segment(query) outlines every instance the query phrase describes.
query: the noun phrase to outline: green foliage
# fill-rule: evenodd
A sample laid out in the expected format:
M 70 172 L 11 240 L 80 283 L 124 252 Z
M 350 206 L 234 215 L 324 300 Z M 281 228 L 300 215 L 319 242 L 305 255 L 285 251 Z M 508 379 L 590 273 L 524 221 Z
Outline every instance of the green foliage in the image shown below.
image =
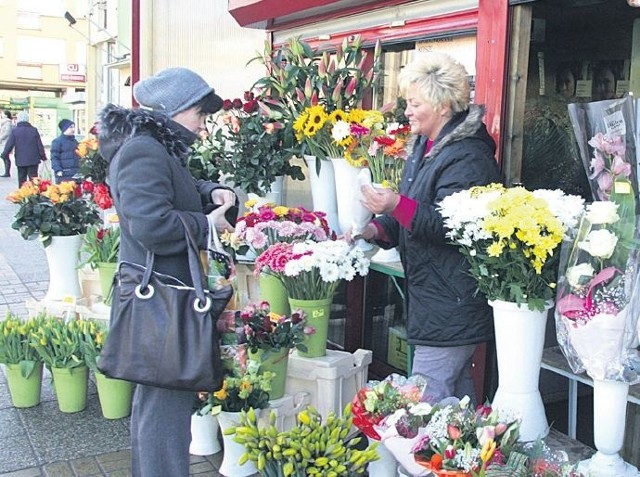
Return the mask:
M 36 317 L 25 320 L 20 319 L 17 315 L 7 313 L 5 319 L 0 322 L 0 363 L 9 364 L 20 364 L 22 376 L 26 378 L 32 373 L 36 363 L 40 361 L 40 358 L 36 351 L 30 346 L 29 341 L 32 332 L 40 326 L 44 321 L 45 315 L 41 314 Z
M 83 240 L 83 244 L 81 250 L 87 257 L 80 266 L 89 265 L 92 269 L 96 269 L 100 263 L 116 263 L 120 244 L 120 227 L 106 228 L 106 229 L 96 226 L 92 226 L 88 228 Z
M 29 339 L 29 343 L 36 351 L 42 361 L 50 368 L 75 368 L 85 365 L 84 352 L 84 339 L 86 331 L 91 327 L 92 322 L 87 320 L 71 320 L 67 322 L 55 317 L 49 317 L 41 323 L 39 327 L 32 332 Z

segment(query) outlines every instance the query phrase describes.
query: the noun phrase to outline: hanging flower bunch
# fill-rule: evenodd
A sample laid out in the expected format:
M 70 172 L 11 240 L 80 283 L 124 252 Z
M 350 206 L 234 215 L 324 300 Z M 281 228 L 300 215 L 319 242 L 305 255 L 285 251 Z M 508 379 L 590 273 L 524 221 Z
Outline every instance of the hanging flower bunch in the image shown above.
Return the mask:
M 259 349 L 267 351 L 276 351 L 295 348 L 306 353 L 306 347 L 303 343 L 307 331 L 305 316 L 301 310 L 294 311 L 290 316 L 284 316 L 271 312 L 268 302 L 264 301 L 258 304 L 250 304 L 237 312 L 241 320 L 249 349 L 255 353 Z
M 255 274 L 263 272 L 276 276 L 284 284 L 290 298 L 302 300 L 315 300 L 332 298 L 341 280 L 351 281 L 357 275 L 365 276 L 368 272 L 369 260 L 360 249 L 352 247 L 345 241 L 341 240 L 320 242 L 309 241 L 293 243 L 280 242 L 272 245 L 256 259 Z
M 570 248 L 564 256 L 561 265 L 556 310 L 556 320 L 559 341 L 568 360 L 576 372 L 586 371 L 595 379 L 640 380 L 637 372 L 640 362 L 637 357 L 634 341 L 627 331 L 636 328 L 639 316 L 632 305 L 634 291 L 637 286 L 638 272 L 638 246 L 635 234 L 635 223 L 634 208 L 626 209 L 614 202 L 602 201 L 589 204 Z
M 93 186 L 91 182 L 85 181 L 80 185 L 73 181 L 66 181 L 59 184 L 53 184 L 49 181 L 38 178 L 24 182 L 20 189 L 11 193 L 6 199 L 19 205 L 19 208 L 14 218 L 12 228 L 19 231 L 24 239 L 30 239 L 38 235 L 46 248 L 49 244 L 53 236 L 67 236 L 84 234 L 89 227 L 100 222 L 100 217 L 93 198 Z
M 543 190 L 529 191 L 521 187 L 506 188 L 499 184 L 491 184 L 487 186 L 475 187 L 449 195 L 441 201 L 438 208 L 443 218 L 448 238 L 457 245 L 470 264 L 470 273 L 477 280 L 478 289 L 490 300 L 501 300 L 528 305 L 531 310 L 545 310 L 545 302 L 555 297 L 557 269 L 557 257 L 555 253 L 567 231 L 576 225 L 583 209 L 583 199 L 577 196 L 566 195 L 560 190 Z
M 290 242 L 304 240 L 324 241 L 328 239 L 331 233 L 324 212 L 315 212 L 309 211 L 302 207 L 295 207 L 275 206 L 271 204 L 260 205 L 256 210 L 250 210 L 238 219 L 234 232 L 223 237 L 225 245 L 232 246 L 241 253 L 246 252 L 239 247 L 247 246 L 257 254 L 264 252 L 269 246 L 279 242 Z M 252 202 L 248 200 L 244 207 L 250 208 Z
M 407 378 L 394 373 L 381 381 L 371 381 L 357 392 L 352 401 L 353 424 L 367 436 L 376 440 L 380 440 L 380 436 L 374 427 L 387 416 L 400 409 L 419 402 L 427 385 L 426 379 L 421 375 L 414 375 Z

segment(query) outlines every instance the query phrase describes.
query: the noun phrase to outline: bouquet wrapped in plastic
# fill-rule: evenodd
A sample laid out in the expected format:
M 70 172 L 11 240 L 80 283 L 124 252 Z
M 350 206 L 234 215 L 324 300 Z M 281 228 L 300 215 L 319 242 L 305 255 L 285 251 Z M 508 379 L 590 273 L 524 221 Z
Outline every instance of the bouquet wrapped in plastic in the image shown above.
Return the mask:
M 421 375 L 413 375 L 408 378 L 394 373 L 381 381 L 371 381 L 364 387 L 357 392 L 352 401 L 353 424 L 368 437 L 380 441 L 380 436 L 374 427 L 383 419 L 397 410 L 419 402 L 427 385 L 426 379 Z
M 586 371 L 593 379 L 614 380 L 632 383 L 639 381 L 638 372 L 640 364 L 635 348 L 637 344 L 637 292 L 639 283 L 638 264 L 638 246 L 634 208 L 611 201 L 598 201 L 589 205 L 573 241 L 565 243 L 562 249 L 555 315 L 558 340 L 571 367 L 575 373 Z

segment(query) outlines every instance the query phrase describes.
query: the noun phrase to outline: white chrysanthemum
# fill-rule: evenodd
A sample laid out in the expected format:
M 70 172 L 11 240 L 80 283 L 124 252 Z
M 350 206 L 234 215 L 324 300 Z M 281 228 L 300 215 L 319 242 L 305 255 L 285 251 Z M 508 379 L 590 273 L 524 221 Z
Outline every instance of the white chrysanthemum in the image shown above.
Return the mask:
M 350 125 L 348 122 L 340 120 L 335 123 L 331 131 L 332 138 L 335 142 L 339 142 L 347 138 L 350 134 Z

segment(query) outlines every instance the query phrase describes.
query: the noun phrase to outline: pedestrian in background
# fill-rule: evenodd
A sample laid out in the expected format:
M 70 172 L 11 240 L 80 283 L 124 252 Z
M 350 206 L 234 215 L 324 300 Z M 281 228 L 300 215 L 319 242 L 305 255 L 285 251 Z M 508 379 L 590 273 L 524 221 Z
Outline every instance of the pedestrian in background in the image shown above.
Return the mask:
M 78 142 L 75 137 L 75 124 L 68 119 L 62 119 L 58 124 L 61 134 L 52 141 L 50 153 L 51 161 L 51 165 L 56 183 L 74 180 L 74 176 L 79 172 L 79 156 L 76 151 L 78 146 Z
M 0 154 L 4 149 L 5 145 L 10 135 L 13 128 L 12 116 L 10 111 L 0 111 Z M 5 158 L 7 159 L 3 159 L 4 163 L 4 174 L 0 175 L 0 177 L 10 177 L 10 167 L 11 163 L 9 158 Z
M 415 347 L 412 373 L 425 375 L 429 384 L 424 396 L 435 401 L 451 396 L 461 397 L 468 395 L 475 401 L 474 387 L 470 372 L 472 357 L 478 343 L 490 341 L 493 337 L 492 312 L 484 296 L 476 292 L 476 283 L 469 273 L 470 265 L 456 246 L 450 243 L 437 205 L 442 198 L 461 190 L 501 181 L 495 157 L 495 144 L 482 121 L 485 108 L 470 104 L 470 86 L 466 69 L 448 55 L 435 53 L 421 57 L 403 68 L 399 78 L 400 89 L 407 102 L 405 114 L 409 121 L 414 138 L 411 155 L 407 160 L 398 194 L 389 189 L 374 189 L 370 186 L 362 186 L 363 203 L 372 213 L 383 214 L 369 223 L 362 234 L 362 238 L 375 241 L 384 248 L 399 246 L 404 271 L 407 320 L 407 342 Z
M 169 68 L 133 85 L 133 93 L 137 102 L 148 109 L 124 109 L 110 104 L 101 112 L 99 130 L 100 153 L 109 163 L 109 183 L 120 222 L 121 238 L 119 260 L 145 265 L 148 251 L 155 252 L 153 271 L 171 275 L 192 287 L 187 242 L 181 216 L 187 221 L 202 250 L 206 249 L 209 230 L 214 227 L 220 232 L 234 229 L 225 218 L 225 212 L 235 205 L 236 197 L 232 189 L 207 181 L 195 181 L 188 168 L 189 147 L 198 138 L 197 133 L 205 127 L 204 118 L 222 108 L 222 100 L 199 74 L 185 68 Z M 191 391 L 174 390 L 139 384 L 134 395 L 131 420 L 132 473 L 134 477 L 188 477 L 191 414 L 195 395 Z M 208 214 L 203 211 L 215 205 L 219 206 Z M 136 344 L 136 336 L 131 336 L 132 346 Z M 222 366 L 212 361 L 211 366 Z
M 41 161 L 46 161 L 47 159 L 41 137 L 37 129 L 29 123 L 29 116 L 27 112 L 22 111 L 17 114 L 17 124 L 13 129 L 5 146 L 1 155 L 2 159 L 6 161 L 9 159 L 9 154 L 13 152 L 15 161 L 18 171 L 18 186 L 20 187 L 26 180 L 30 180 L 38 176 L 38 168 Z

